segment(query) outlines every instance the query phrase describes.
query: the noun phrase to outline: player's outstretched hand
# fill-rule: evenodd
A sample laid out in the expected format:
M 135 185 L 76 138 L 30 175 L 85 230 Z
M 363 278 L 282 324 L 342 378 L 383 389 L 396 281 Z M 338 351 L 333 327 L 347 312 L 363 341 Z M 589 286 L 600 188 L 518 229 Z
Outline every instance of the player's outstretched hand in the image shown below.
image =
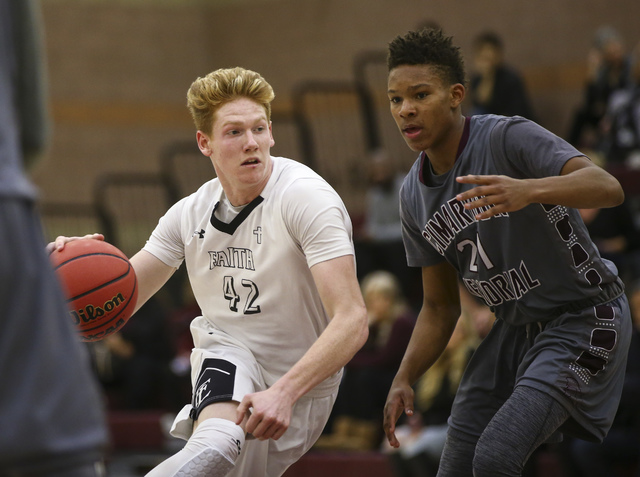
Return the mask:
M 456 199 L 462 202 L 467 201 L 464 205 L 465 209 L 472 210 L 482 207 L 489 207 L 488 209 L 476 214 L 476 219 L 480 220 L 487 219 L 500 213 L 513 212 L 521 209 L 530 204 L 528 197 L 531 181 L 516 179 L 501 175 L 468 175 L 455 178 L 457 182 L 476 185 L 478 186 L 457 195 Z
M 414 392 L 411 386 L 405 383 L 397 383 L 394 381 L 390 389 L 384 409 L 384 417 L 383 426 L 385 433 L 390 445 L 395 448 L 399 448 L 400 444 L 395 434 L 397 420 L 404 411 L 408 416 L 412 416 L 414 412 Z
M 66 243 L 77 240 L 88 239 L 104 240 L 104 236 L 101 234 L 94 233 L 96 234 L 88 234 L 84 236 L 80 237 L 73 236 L 75 237 L 58 236 L 54 242 L 50 242 L 46 247 L 47 254 L 50 254 L 56 250 L 60 251 L 63 250 Z
M 240 425 L 246 415 L 248 417 L 245 430 L 259 440 L 265 440 L 270 438 L 276 440 L 280 438 L 289 427 L 292 413 L 293 401 L 284 393 L 279 392 L 274 386 L 264 391 L 246 395 L 238 407 L 236 417 L 236 424 Z

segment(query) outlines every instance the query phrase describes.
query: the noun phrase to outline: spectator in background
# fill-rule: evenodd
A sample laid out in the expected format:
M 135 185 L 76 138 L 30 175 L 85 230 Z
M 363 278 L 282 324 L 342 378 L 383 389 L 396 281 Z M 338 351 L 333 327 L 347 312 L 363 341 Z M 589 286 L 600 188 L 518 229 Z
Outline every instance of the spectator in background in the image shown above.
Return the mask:
M 474 321 L 477 310 L 474 303 L 473 309 L 462 306 L 462 313 L 451 338 L 443 353 L 438 360 L 419 380 L 415 386 L 416 406 L 414 414 L 406 418 L 406 422 L 396 430 L 402 445 L 397 449 L 385 444 L 385 449 L 389 454 L 397 477 L 432 477 L 436 475 L 448 428 L 447 422 L 458 386 L 468 362 L 479 342 L 479 339 Z M 490 312 L 487 306 L 478 304 L 478 309 L 481 305 Z
M 630 80 L 627 86 L 612 93 L 608 102 L 607 112 L 601 123 L 601 128 L 605 143 L 604 150 L 608 164 L 622 164 L 635 168 L 640 168 L 640 42 L 635 48 L 631 57 Z
M 371 186 L 367 195 L 367 214 L 365 220 L 365 237 L 373 242 L 381 244 L 385 243 L 402 244 L 401 225 L 399 211 L 399 191 L 405 176 L 396 170 L 388 152 L 383 149 L 377 149 L 372 153 L 369 167 Z
M 421 299 L 420 280 L 419 276 L 414 269 L 410 269 L 406 264 L 405 251 L 401 234 L 399 194 L 405 175 L 399 170 L 387 151 L 383 149 L 376 149 L 371 154 L 368 165 L 370 184 L 366 199 L 366 210 L 363 236 L 356 242 L 356 251 L 358 266 L 358 276 L 360 280 L 370 273 L 377 270 L 386 270 L 394 274 L 400 282 L 403 295 L 409 300 L 410 304 L 419 303 Z
M 612 261 L 616 266 L 623 281 L 629 282 L 631 278 L 640 274 L 640 233 L 635 224 L 633 216 L 626 202 L 613 208 L 583 209 L 578 210 L 593 241 L 596 245 L 602 257 Z
M 369 316 L 369 337 L 367 342 L 345 367 L 345 374 L 343 378 L 334 411 L 332 426 L 333 432 L 321 437 L 315 448 L 325 448 L 353 450 L 370 450 L 378 446 L 382 438 L 381 415 L 389 388 L 402 359 L 415 324 L 415 315 L 405 302 L 398 279 L 391 273 L 386 271 L 375 271 L 366 276 L 362 282 L 362 291 Z
M 191 394 L 191 368 L 190 357 L 194 344 L 190 329 L 190 323 L 202 313 L 188 280 L 183 280 L 181 286 L 181 295 L 180 306 L 169 313 L 168 320 L 168 328 L 173 356 L 169 365 L 170 370 L 169 379 L 169 401 L 171 410 L 179 411 L 184 402 L 189 401 Z
M 471 78 L 469 91 L 471 102 L 471 115 L 482 114 L 495 114 L 507 116 L 517 115 L 534 120 L 534 115 L 524 81 L 519 73 L 504 62 L 504 45 L 502 39 L 495 32 L 484 32 L 476 37 L 474 41 L 474 57 L 475 73 Z
M 605 114 L 610 96 L 613 92 L 629 87 L 630 62 L 625 52 L 625 46 L 622 38 L 616 30 L 609 26 L 602 26 L 595 33 L 593 46 L 588 55 L 588 71 L 587 82 L 584 92 L 583 103 L 575 113 L 569 133 L 568 140 L 575 147 L 587 149 L 597 149 L 601 148 L 600 122 Z
M 112 408 L 138 410 L 170 407 L 171 403 L 164 401 L 169 381 L 169 365 L 171 357 L 168 335 L 166 314 L 163 308 L 154 297 L 142 306 L 136 313 L 136 319 L 129 322 L 121 331 L 91 345 L 95 366 L 100 381 L 111 400 L 110 404 Z
M 461 307 L 463 316 L 466 316 L 473 326 L 475 335 L 480 339 L 484 339 L 489 333 L 495 321 L 496 317 L 489 307 L 479 298 L 472 295 L 461 282 L 459 287 Z

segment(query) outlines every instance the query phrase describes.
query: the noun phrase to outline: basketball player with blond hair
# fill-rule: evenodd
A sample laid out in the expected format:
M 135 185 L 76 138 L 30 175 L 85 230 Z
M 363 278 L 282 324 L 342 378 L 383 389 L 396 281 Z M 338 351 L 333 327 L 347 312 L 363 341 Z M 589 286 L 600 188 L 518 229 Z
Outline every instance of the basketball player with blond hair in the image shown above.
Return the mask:
M 154 294 L 184 261 L 202 316 L 193 320 L 191 328 L 195 346 L 191 357 L 193 400 L 177 415 L 171 434 L 188 440 L 184 448 L 150 472 L 149 477 L 280 476 L 313 445 L 325 426 L 336 397 L 342 368 L 367 339 L 367 315 L 356 276 L 350 219 L 340 197 L 321 177 L 299 162 L 269 155 L 274 142 L 270 118 L 273 89 L 259 74 L 240 68 L 218 70 L 196 80 L 188 91 L 188 105 L 197 129 L 197 143 L 200 151 L 212 161 L 217 177 L 174 205 L 160 220 L 145 247 L 131 259 L 140 287 L 137 309 Z M 68 238 L 59 237 L 51 247 L 63 247 Z

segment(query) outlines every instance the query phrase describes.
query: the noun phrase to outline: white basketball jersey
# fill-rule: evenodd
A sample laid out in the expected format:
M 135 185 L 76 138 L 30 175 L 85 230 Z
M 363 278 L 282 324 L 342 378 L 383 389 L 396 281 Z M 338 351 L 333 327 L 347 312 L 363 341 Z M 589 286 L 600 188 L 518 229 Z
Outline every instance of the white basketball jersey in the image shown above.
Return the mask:
M 325 329 L 329 320 L 321 301 L 310 270 L 314 264 L 346 255 L 354 255 L 351 233 L 351 222 L 342 200 L 326 181 L 306 166 L 286 158 L 274 157 L 272 175 L 261 194 L 228 223 L 222 222 L 215 213 L 225 195 L 218 179 L 207 182 L 198 191 L 175 204 L 161 220 L 144 248 L 169 266 L 177 267 L 185 260 L 194 294 L 205 318 L 214 326 L 226 333 L 252 352 L 263 369 L 265 382 L 270 386 L 296 363 Z M 313 394 L 323 394 L 338 384 L 339 375 L 335 375 L 317 387 Z

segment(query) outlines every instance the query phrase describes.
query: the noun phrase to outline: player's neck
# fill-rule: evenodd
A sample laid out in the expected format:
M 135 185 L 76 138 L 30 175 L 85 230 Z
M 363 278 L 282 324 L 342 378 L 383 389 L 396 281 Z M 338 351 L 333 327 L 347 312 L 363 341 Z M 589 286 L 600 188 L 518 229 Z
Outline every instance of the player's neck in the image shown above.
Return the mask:
M 232 206 L 237 207 L 246 205 L 251 202 L 259 196 L 267 185 L 271 176 L 273 169 L 273 162 L 271 161 L 267 166 L 267 173 L 263 174 L 256 182 L 240 180 L 236 177 L 229 178 L 228 176 L 218 175 L 221 185 L 228 200 Z
M 439 175 L 446 173 L 452 168 L 456 160 L 465 125 L 465 118 L 461 113 L 458 118 L 452 122 L 452 125 L 440 141 L 425 151 L 434 172 Z
M 264 184 L 262 186 L 253 188 L 249 190 L 247 189 L 242 190 L 234 189 L 224 189 L 224 185 L 223 187 L 226 196 L 230 204 L 234 207 L 240 207 L 248 204 L 258 197 L 264 188 Z

